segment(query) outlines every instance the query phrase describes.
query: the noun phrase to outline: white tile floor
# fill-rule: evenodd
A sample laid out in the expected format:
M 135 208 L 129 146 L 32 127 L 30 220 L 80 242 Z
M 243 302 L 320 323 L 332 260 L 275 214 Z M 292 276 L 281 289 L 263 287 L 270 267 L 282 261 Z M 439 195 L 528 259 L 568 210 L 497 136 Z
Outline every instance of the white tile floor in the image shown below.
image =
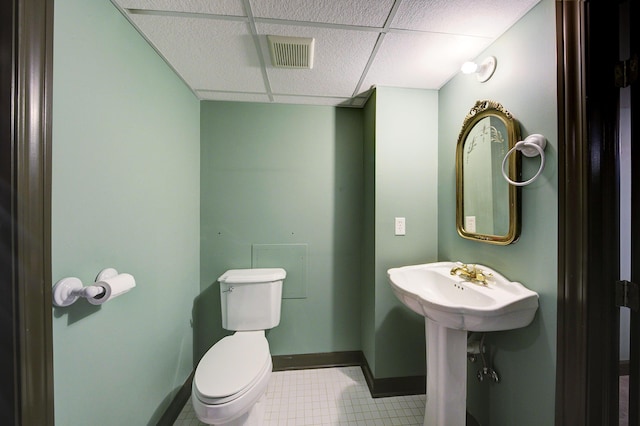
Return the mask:
M 424 419 L 425 395 L 379 398 L 375 399 L 371 397 L 360 367 L 341 367 L 335 368 L 273 372 L 265 397 L 266 410 L 264 426 L 337 425 L 377 426 L 396 425 L 422 425 Z M 196 426 L 205 425 L 196 418 L 189 400 L 173 426 Z

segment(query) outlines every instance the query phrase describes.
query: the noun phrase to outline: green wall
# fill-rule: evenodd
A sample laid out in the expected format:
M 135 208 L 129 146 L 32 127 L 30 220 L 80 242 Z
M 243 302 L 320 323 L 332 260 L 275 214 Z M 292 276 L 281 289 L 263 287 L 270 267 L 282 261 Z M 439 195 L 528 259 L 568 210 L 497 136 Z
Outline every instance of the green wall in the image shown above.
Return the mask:
M 196 303 L 196 319 L 199 355 L 228 331 L 221 330 L 219 288 L 215 280 L 227 269 L 252 267 L 253 244 L 303 244 L 307 246 L 306 277 L 292 277 L 284 282 L 285 291 L 292 285 L 305 287 L 305 298 L 287 298 L 283 300 L 280 325 L 267 332 L 272 355 L 360 350 L 360 304 L 361 220 L 363 213 L 363 110 L 327 107 L 223 102 L 201 102 L 201 294 Z M 271 266 L 279 266 L 277 257 Z
M 99 271 L 109 266 L 132 274 L 138 283 L 132 291 L 97 308 L 81 299 L 69 307 L 53 309 L 55 420 L 59 426 L 155 424 L 193 368 L 193 339 L 189 321 L 194 298 L 199 292 L 199 102 L 108 0 L 94 1 L 68 0 L 55 2 L 52 173 L 52 274 L 54 281 L 73 275 L 89 286 Z
M 472 76 L 458 75 L 439 91 L 439 131 L 438 218 L 439 232 L 438 245 L 439 259 L 483 263 L 500 271 L 509 279 L 520 282 L 540 294 L 540 307 L 533 323 L 525 329 L 486 334 L 492 361 L 501 378 L 500 384 L 478 383 L 474 376 L 479 364 L 469 364 L 470 372 L 468 405 L 470 410 L 484 424 L 499 425 L 552 425 L 554 417 L 557 304 L 557 139 L 558 131 L 556 97 L 555 14 L 553 0 L 543 0 L 478 58 L 495 55 L 498 63 L 494 76 L 487 83 L 479 83 Z M 457 235 L 455 224 L 455 146 L 463 119 L 478 99 L 490 99 L 502 103 L 520 123 L 522 136 L 540 132 L 547 137 L 546 168 L 536 182 L 522 189 L 522 230 L 520 238 L 515 244 L 502 247 L 463 239 Z M 536 159 L 523 159 L 523 178 L 531 177 L 537 170 L 540 161 Z
M 424 318 L 407 309 L 392 293 L 386 272 L 389 268 L 436 261 L 438 233 L 437 215 L 438 125 L 438 93 L 434 91 L 377 87 L 374 99 L 370 99 L 365 110 L 368 131 L 366 141 L 366 209 L 365 224 L 367 236 L 363 274 L 363 330 L 364 352 L 375 378 L 421 375 L 425 372 Z M 396 236 L 394 232 L 394 217 L 406 217 L 406 236 Z
M 363 350 L 376 379 L 424 373 L 424 328 L 422 318 L 407 310 L 392 294 L 385 275 L 389 267 L 450 259 L 486 263 L 541 294 L 541 306 L 534 323 L 525 329 L 489 334 L 487 339 L 501 384 L 478 383 L 473 376 L 478 365 L 470 364 L 468 408 L 486 425 L 553 425 L 556 327 L 557 143 L 554 1 L 544 0 L 479 57 L 496 55 L 499 66 L 493 78 L 482 85 L 469 76 L 456 76 L 438 92 L 378 87 L 364 109 L 198 101 L 108 1 L 83 2 L 75 0 L 55 4 L 53 143 L 52 277 L 78 276 L 88 285 L 102 267 L 114 267 L 137 277 L 135 290 L 98 308 L 81 301 L 70 307 L 53 309 L 56 424 L 85 425 L 88 418 L 100 418 L 103 424 L 154 424 L 202 354 L 222 336 L 217 278 L 227 269 L 252 267 L 254 244 L 276 244 L 292 248 L 305 247 L 304 270 L 289 281 L 297 295 L 283 300 L 281 324 L 267 333 L 273 355 L 354 350 Z M 495 99 L 519 119 L 523 134 L 542 133 L 548 137 L 547 168 L 538 181 L 522 190 L 523 224 L 521 240 L 505 248 L 464 240 L 455 233 L 455 145 L 463 118 L 477 99 Z M 407 217 L 407 236 L 393 236 L 395 216 Z M 539 163 L 524 160 L 524 176 L 532 176 Z

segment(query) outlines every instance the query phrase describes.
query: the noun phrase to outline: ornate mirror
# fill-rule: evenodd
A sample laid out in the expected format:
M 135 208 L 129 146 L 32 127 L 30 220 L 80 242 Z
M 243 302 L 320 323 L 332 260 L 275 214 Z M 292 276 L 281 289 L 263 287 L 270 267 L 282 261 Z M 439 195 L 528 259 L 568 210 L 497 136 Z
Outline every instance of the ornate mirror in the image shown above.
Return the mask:
M 456 224 L 459 235 L 465 238 L 501 245 L 507 245 L 517 240 L 520 230 L 519 188 L 509 184 L 502 176 L 502 162 L 506 154 L 520 138 L 518 123 L 508 111 L 497 101 L 483 100 L 476 103 L 465 118 L 457 143 L 456 154 Z M 511 155 L 508 160 L 508 173 L 511 180 L 518 180 L 520 172 L 520 155 Z

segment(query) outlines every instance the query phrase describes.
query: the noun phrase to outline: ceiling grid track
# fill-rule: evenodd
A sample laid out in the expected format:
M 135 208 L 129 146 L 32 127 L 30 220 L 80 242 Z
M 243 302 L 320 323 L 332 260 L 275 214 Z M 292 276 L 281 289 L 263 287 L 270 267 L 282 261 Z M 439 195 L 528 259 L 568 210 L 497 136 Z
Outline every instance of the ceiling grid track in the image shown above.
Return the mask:
M 131 19 L 130 14 L 135 14 L 131 11 L 140 11 L 137 9 L 125 9 L 112 0 L 113 5 L 136 30 L 147 43 L 185 85 L 186 85 L 196 98 L 200 99 L 196 90 L 193 89 L 189 83 L 183 76 L 168 59 L 165 55 L 152 41 L 136 23 Z M 146 12 L 145 10 L 140 12 Z
M 403 0 L 396 0 L 389 13 L 382 29 L 378 29 L 380 33 L 376 41 L 375 45 L 367 62 L 360 78 L 352 95 L 351 105 L 355 102 L 357 96 L 362 90 L 362 85 L 372 64 L 375 59 L 377 53 L 381 46 L 384 39 L 385 35 L 389 30 L 390 25 L 393 20 L 402 1 Z M 370 90 L 371 88 L 366 89 Z
M 254 17 L 251 8 L 249 0 L 242 0 L 243 5 L 248 18 L 248 22 L 253 39 L 256 50 L 257 55 L 259 59 L 261 67 L 261 73 L 263 78 L 267 96 L 268 96 L 270 102 L 274 102 L 274 98 L 272 90 L 266 69 L 266 64 L 264 56 L 261 49 L 260 40 L 257 30 Z
M 344 24 L 306 21 L 287 20 L 270 18 L 255 18 L 255 22 L 263 24 L 267 24 L 287 26 L 293 26 L 315 28 L 321 28 L 343 30 L 349 30 L 367 32 L 380 32 L 381 28 L 372 26 L 368 26 Z
M 126 9 L 127 12 L 132 15 L 160 16 L 171 17 L 187 18 L 206 19 L 228 21 L 247 22 L 250 20 L 244 16 L 212 14 L 189 12 L 169 11 L 146 9 Z

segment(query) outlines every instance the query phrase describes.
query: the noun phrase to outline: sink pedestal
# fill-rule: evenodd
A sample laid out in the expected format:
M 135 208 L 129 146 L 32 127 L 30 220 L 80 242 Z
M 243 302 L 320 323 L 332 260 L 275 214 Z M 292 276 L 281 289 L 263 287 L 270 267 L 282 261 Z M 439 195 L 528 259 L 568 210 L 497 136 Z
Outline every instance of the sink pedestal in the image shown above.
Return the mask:
M 426 404 L 424 426 L 438 426 L 465 425 L 466 419 L 467 369 L 467 331 L 448 328 L 425 317 L 427 371 L 426 380 Z

